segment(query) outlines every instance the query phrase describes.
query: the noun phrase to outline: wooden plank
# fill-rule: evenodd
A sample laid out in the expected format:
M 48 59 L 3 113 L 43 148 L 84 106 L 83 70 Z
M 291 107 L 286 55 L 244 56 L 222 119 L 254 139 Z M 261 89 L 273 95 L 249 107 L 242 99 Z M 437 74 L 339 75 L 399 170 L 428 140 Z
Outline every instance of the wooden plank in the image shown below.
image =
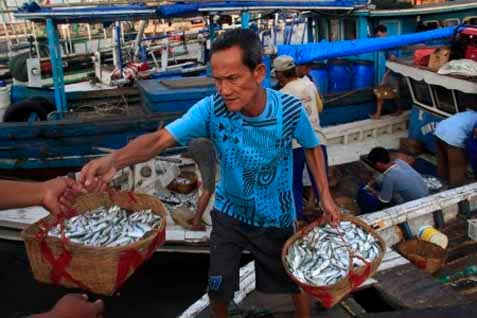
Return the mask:
M 404 131 L 396 134 L 379 136 L 375 138 L 358 143 L 329 145 L 327 148 L 329 163 L 330 166 L 338 165 L 353 162 L 359 160 L 361 156 L 369 153 L 374 147 L 397 148 L 399 145 L 399 138 L 407 137 L 408 133 Z
M 460 318 L 473 318 L 477 317 L 477 306 L 474 304 L 465 304 L 463 305 L 459 305 L 446 307 L 432 308 L 421 309 L 401 310 L 392 312 L 374 313 L 368 313 L 359 317 L 363 318 L 417 318 L 415 317 L 424 318 L 447 318 L 451 317 Z
M 410 263 L 398 267 L 380 272 L 375 275 L 375 279 L 378 281 L 374 286 L 383 296 L 388 303 L 396 308 L 407 308 L 411 309 L 435 307 L 454 305 L 464 303 L 465 299 L 450 287 L 439 284 L 431 275 L 419 269 L 414 265 Z
M 363 220 L 375 229 L 382 230 L 418 217 L 424 215 L 443 209 L 450 206 L 455 205 L 462 201 L 471 199 L 477 196 L 477 182 L 457 188 L 434 194 L 421 199 L 412 201 L 389 208 L 381 211 L 360 216 Z
M 240 290 L 236 294 L 234 298 L 234 303 L 240 303 L 255 287 L 255 271 L 254 262 L 252 261 L 240 269 Z M 209 306 L 209 299 L 207 294 L 204 294 L 203 296 L 188 308 L 182 314 L 177 317 L 181 318 L 189 318 L 196 317 Z
M 386 132 L 391 133 L 401 130 L 402 124 L 406 125 L 409 120 L 410 112 L 406 111 L 399 116 L 394 116 L 388 115 L 384 116 L 379 120 L 370 119 L 357 121 L 333 126 L 324 127 L 323 131 L 328 140 L 331 141 L 336 138 L 339 138 L 345 135 L 350 135 L 363 132 L 375 130 L 386 129 L 390 129 Z M 361 136 L 361 139 L 366 138 L 366 136 Z
M 25 208 L 17 209 L 12 209 L 0 211 L 0 226 L 5 227 L 22 230 L 31 224 L 32 224 L 44 217 L 48 215 L 48 211 L 41 207 L 38 206 L 34 207 Z

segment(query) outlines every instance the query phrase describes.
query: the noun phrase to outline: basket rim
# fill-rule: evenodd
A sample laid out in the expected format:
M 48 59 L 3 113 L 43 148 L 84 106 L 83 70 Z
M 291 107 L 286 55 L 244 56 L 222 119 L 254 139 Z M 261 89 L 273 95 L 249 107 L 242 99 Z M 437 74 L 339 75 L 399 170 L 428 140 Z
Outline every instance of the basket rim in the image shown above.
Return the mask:
M 406 240 L 402 242 L 397 245 L 397 249 L 399 253 L 403 254 L 405 253 L 403 250 L 406 246 L 414 244 L 420 244 L 428 246 L 435 250 L 440 252 L 441 254 L 442 252 L 442 257 L 432 257 L 432 259 L 446 259 L 448 255 L 448 250 L 443 248 L 440 246 L 431 242 L 424 240 L 416 238 Z M 411 253 L 415 255 L 420 255 L 417 253 Z
M 164 232 L 167 224 L 165 207 L 159 199 L 151 195 L 140 193 L 134 193 L 134 197 L 137 199 L 146 198 L 159 202 L 163 209 L 162 211 L 152 209 L 154 213 L 161 215 L 161 221 L 159 227 L 151 231 L 147 236 L 127 245 L 113 247 L 97 246 L 91 246 L 73 242 L 68 239 L 67 246 L 86 252 L 89 251 L 93 252 L 104 251 L 120 252 L 134 248 L 141 248 L 154 239 L 159 233 Z M 55 216 L 50 214 L 45 217 L 30 225 L 21 232 L 21 236 L 24 241 L 36 240 L 36 235 L 40 230 L 41 227 L 45 222 L 50 223 Z M 93 197 L 99 199 L 101 198 L 109 200 L 112 204 L 117 204 L 117 202 L 112 202 L 109 193 L 89 193 L 80 196 L 75 200 L 84 200 Z M 45 241 L 49 244 L 61 244 L 62 240 L 56 237 L 46 236 Z M 125 196 L 129 196 L 131 192 L 123 191 L 118 191 L 113 195 Z M 85 213 L 89 210 L 77 211 L 77 215 Z M 74 202 L 73 207 L 77 202 L 77 201 Z
M 300 281 L 291 272 L 288 267 L 288 263 L 286 257 L 288 254 L 288 250 L 293 243 L 300 238 L 308 233 L 314 228 L 323 224 L 324 224 L 324 219 L 320 217 L 295 233 L 287 240 L 282 249 L 282 264 L 286 272 L 293 281 L 299 285 L 311 288 L 333 288 L 349 277 L 347 275 L 338 280 L 335 284 L 325 285 L 314 285 Z M 377 264 L 381 264 L 383 258 L 386 252 L 386 245 L 383 239 L 366 223 L 360 219 L 354 216 L 342 213 L 340 217 L 342 221 L 350 221 L 356 225 L 364 228 L 376 238 L 381 247 L 381 251 L 376 258 L 369 263 L 370 265 Z M 366 265 L 358 267 L 353 271 L 356 272 L 363 270 Z M 374 270 L 372 265 L 369 277 L 371 277 L 375 272 L 378 266 Z M 348 275 L 349 275 L 351 269 L 348 269 Z

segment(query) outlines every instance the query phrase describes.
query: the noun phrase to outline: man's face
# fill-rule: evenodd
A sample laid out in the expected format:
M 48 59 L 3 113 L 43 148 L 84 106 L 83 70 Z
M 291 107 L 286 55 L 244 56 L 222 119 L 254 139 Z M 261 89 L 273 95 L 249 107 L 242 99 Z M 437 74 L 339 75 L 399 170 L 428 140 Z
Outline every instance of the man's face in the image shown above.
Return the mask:
M 242 63 L 242 51 L 238 45 L 230 48 L 214 53 L 211 58 L 212 77 L 214 78 L 217 91 L 222 97 L 228 110 L 235 112 L 240 111 L 245 107 L 251 104 L 261 89 L 261 84 L 265 76 L 265 66 L 262 64 L 259 65 L 252 71 Z
M 380 37 L 385 37 L 387 36 L 387 32 L 378 31 L 376 34 L 376 36 L 382 38 Z
M 378 171 L 382 173 L 382 172 L 386 171 L 387 166 L 384 163 L 378 162 L 375 165 L 375 167 Z

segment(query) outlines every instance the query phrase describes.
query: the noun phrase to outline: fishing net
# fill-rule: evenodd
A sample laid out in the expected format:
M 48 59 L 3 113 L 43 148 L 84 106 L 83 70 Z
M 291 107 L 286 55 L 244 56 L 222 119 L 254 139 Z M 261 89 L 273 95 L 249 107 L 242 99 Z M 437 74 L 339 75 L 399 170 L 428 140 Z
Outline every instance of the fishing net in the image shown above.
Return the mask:
M 31 225 L 22 232 L 22 236 L 25 242 L 28 256 L 34 277 L 40 282 L 58 284 L 69 287 L 81 288 L 98 294 L 111 295 L 122 286 L 125 282 L 144 261 L 151 257 L 157 247 L 164 243 L 165 239 L 166 213 L 163 204 L 157 199 L 150 195 L 127 192 L 113 192 L 109 193 L 97 193 L 84 195 L 77 198 L 72 210 L 65 214 L 57 216 L 50 215 Z M 145 209 L 151 209 L 153 213 L 161 216 L 161 224 L 144 237 L 132 244 L 116 247 L 94 247 L 70 242 L 64 235 L 60 238 L 47 236 L 49 229 L 58 224 L 63 224 L 64 219 L 101 207 L 109 207 L 115 205 L 134 211 Z

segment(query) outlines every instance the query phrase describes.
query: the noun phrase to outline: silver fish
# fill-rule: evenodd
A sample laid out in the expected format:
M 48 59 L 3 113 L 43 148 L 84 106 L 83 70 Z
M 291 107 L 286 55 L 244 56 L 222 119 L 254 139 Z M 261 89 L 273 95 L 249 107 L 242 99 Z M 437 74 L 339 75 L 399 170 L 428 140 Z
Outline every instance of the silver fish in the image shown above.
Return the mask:
M 161 222 L 161 216 L 155 214 L 149 209 L 131 212 L 116 205 L 109 208 L 101 207 L 92 210 L 66 220 L 63 222 L 64 230 L 64 235 L 73 242 L 89 246 L 104 246 L 111 247 L 127 245 L 135 242 L 144 237 L 159 226 Z M 49 230 L 48 235 L 54 237 L 58 237 L 62 236 L 60 224 Z
M 295 241 L 290 247 L 286 258 L 289 269 L 298 280 L 304 283 L 320 286 L 335 284 L 342 278 L 349 274 L 350 266 L 358 267 L 366 264 L 360 258 L 364 259 L 368 262 L 374 260 L 379 254 L 381 247 L 375 237 L 349 221 L 342 221 L 337 228 L 326 225 L 320 227 L 316 227 L 303 237 Z M 350 248 L 353 254 L 360 257 L 352 257 L 350 253 Z

